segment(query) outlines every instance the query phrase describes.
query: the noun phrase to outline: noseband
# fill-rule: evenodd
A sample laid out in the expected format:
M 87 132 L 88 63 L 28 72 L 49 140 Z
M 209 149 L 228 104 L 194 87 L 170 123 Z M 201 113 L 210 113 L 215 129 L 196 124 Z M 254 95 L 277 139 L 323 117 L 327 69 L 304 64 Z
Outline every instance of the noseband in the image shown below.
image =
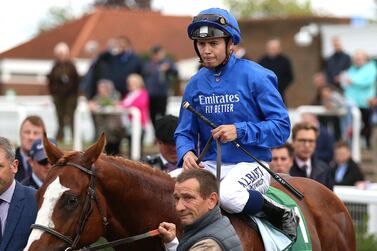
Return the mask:
M 93 210 L 92 200 L 94 200 L 100 213 L 103 224 L 105 227 L 108 225 L 108 221 L 100 204 L 96 192 L 96 171 L 94 163 L 89 170 L 82 166 L 72 162 L 68 162 L 64 164 L 55 165 L 56 167 L 67 166 L 71 166 L 77 168 L 82 171 L 90 175 L 90 183 L 86 195 L 83 208 L 75 232 L 75 237 L 73 238 L 65 235 L 49 227 L 44 226 L 39 224 L 32 224 L 31 227 L 33 229 L 38 229 L 46 232 L 69 244 L 71 246 L 67 248 L 66 247 L 65 251 L 74 250 L 79 242 L 80 238 L 86 223 Z

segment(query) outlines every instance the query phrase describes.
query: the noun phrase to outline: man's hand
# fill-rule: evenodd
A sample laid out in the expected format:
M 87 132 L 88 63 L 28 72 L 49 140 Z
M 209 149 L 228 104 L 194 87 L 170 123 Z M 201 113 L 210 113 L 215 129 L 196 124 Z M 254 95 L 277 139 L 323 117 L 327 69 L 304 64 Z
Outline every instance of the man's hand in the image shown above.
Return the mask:
M 218 139 L 223 143 L 231 142 L 237 138 L 237 131 L 235 125 L 231 124 L 232 125 L 222 125 L 212 130 L 212 135 L 214 139 Z
M 186 170 L 198 168 L 203 168 L 203 166 L 197 164 L 196 161 L 198 159 L 196 155 L 191 151 L 190 151 L 186 153 L 183 158 L 183 170 Z
M 163 222 L 159 224 L 158 230 L 160 234 L 160 238 L 161 237 L 164 243 L 168 243 L 172 241 L 176 238 L 176 228 L 175 224 L 171 223 Z

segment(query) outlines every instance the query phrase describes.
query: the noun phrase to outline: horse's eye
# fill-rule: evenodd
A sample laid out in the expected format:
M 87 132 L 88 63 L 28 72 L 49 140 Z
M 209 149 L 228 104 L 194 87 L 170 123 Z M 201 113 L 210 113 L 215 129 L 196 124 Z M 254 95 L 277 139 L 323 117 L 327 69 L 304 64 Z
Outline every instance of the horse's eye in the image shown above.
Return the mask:
M 72 195 L 70 196 L 66 199 L 65 207 L 68 209 L 73 209 L 77 207 L 78 203 L 78 198 L 76 196 Z

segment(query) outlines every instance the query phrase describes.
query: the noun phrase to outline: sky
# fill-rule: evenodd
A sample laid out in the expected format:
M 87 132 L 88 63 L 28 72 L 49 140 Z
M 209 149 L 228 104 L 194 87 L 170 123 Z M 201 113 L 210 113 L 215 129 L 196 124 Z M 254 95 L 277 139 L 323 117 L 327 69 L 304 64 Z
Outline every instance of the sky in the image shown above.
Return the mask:
M 10 1 L 2 0 L 0 3 L 0 52 L 7 50 L 29 40 L 36 34 L 39 24 L 45 18 L 48 11 L 52 6 L 65 7 L 69 6 L 76 17 L 88 10 L 87 6 L 94 0 L 38 0 L 34 1 L 22 0 L 14 0 Z M 374 9 L 373 0 L 358 0 L 356 5 L 354 0 L 344 0 L 340 1 L 326 0 L 311 0 L 313 9 L 320 9 L 332 15 L 339 16 L 358 16 L 370 18 L 375 17 L 377 10 Z M 164 14 L 175 15 L 187 15 L 192 16 L 196 14 L 201 10 L 212 7 L 225 7 L 221 0 L 153 0 L 152 4 L 152 8 L 159 10 Z

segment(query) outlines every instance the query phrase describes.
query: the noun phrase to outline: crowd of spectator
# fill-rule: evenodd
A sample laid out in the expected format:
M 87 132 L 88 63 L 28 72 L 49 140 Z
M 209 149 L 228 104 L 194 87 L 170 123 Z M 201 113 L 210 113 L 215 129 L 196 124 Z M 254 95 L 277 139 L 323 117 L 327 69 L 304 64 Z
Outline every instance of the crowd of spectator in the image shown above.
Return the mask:
M 172 91 L 172 86 L 178 79 L 178 72 L 174 62 L 162 46 L 157 44 L 151 47 L 147 55 L 140 55 L 134 52 L 130 40 L 124 36 L 109 39 L 107 50 L 99 51 L 98 44 L 94 41 L 89 41 L 85 47 L 86 51 L 91 58 L 91 62 L 88 70 L 80 81 L 76 67 L 71 60 L 69 46 L 65 42 L 58 43 L 55 47 L 54 52 L 56 59 L 48 76 L 49 89 L 56 108 L 58 120 L 58 130 L 55 136 L 59 143 L 66 139 L 67 125 L 69 126 L 71 135 L 73 135 L 74 111 L 77 105 L 77 98 L 80 93 L 87 98 L 95 127 L 95 139 L 103 132 L 107 135 L 106 153 L 113 155 L 118 155 L 122 152 L 121 145 L 123 139 L 128 139 L 128 152 L 131 153 L 131 125 L 132 117 L 122 113 L 125 109 L 134 108 L 140 110 L 142 130 L 141 147 L 149 120 L 154 128 L 156 120 L 166 114 L 167 100 Z
M 339 37 L 333 37 L 332 41 L 334 52 L 326 61 L 322 70 L 314 74 L 312 80 L 315 90 L 311 105 L 322 106 L 327 110 L 326 114 L 317 114 L 307 113 L 301 114 L 298 123 L 293 125 L 292 135 L 292 142 L 273 149 L 272 154 L 271 168 L 275 171 L 289 174 L 293 176 L 301 176 L 315 179 L 331 189 L 335 185 L 352 185 L 363 187 L 365 179 L 360 163 L 355 162 L 351 157 L 352 133 L 359 133 L 362 137 L 362 149 L 372 149 L 375 156 L 377 137 L 375 127 L 377 120 L 377 96 L 376 92 L 377 66 L 375 61 L 369 57 L 364 50 L 358 50 L 351 56 L 343 50 L 342 43 Z M 362 128 L 361 132 L 352 131 L 352 118 L 351 109 L 360 109 Z
M 47 77 L 49 90 L 56 108 L 58 123 L 58 132 L 50 141 L 56 144 L 64 140 L 67 124 L 73 136 L 74 112 L 80 92 L 87 98 L 95 127 L 95 138 L 105 132 L 107 140 L 105 151 L 108 155 L 122 155 L 122 138 L 128 139 L 129 158 L 133 147 L 131 137 L 132 133 L 131 122 L 135 118 L 123 111 L 134 107 L 140 111 L 141 137 L 140 145 L 143 154 L 143 140 L 149 123 L 153 125 L 158 154 L 140 159 L 152 167 L 160 169 L 165 172 L 171 172 L 177 168 L 177 154 L 174 133 L 178 124 L 178 117 L 166 114 L 167 102 L 173 82 L 178 79 L 178 71 L 172 59 L 168 57 L 164 48 L 157 44 L 150 48 L 148 56 L 144 59 L 133 51 L 131 41 L 126 37 L 122 36 L 109 40 L 109 47 L 104 51 L 99 51 L 96 43 L 88 45 L 92 61 L 87 72 L 80 81 L 76 67 L 70 58 L 68 45 L 62 42 L 57 44 L 54 49 L 56 59 L 50 72 Z M 275 172 L 314 179 L 333 191 L 334 185 L 343 185 L 363 187 L 365 177 L 360 164 L 353 159 L 350 148 L 352 140 L 350 128 L 352 122 L 351 109 L 355 107 L 360 110 L 362 122 L 363 147 L 374 150 L 376 159 L 377 139 L 377 95 L 376 91 L 377 65 L 363 50 L 357 50 L 352 57 L 345 52 L 338 37 L 333 37 L 334 52 L 326 61 L 323 69 L 313 75 L 312 81 L 316 91 L 311 104 L 324 107 L 329 113 L 321 117 L 311 113 L 302 114 L 300 121 L 292 125 L 291 141 L 272 149 L 270 168 Z M 13 204 L 7 193 L 23 193 L 30 206 L 30 215 L 20 221 L 18 229 L 28 228 L 35 218 L 36 206 L 33 197 L 36 189 L 41 187 L 51 167 L 44 149 L 41 138 L 46 131 L 44 123 L 39 116 L 29 116 L 20 125 L 20 146 L 15 150 L 6 138 L 0 137 L 0 164 L 7 167 L 6 179 L 0 185 L 0 209 Z M 257 62 L 276 74 L 279 92 L 284 102 L 287 90 L 294 80 L 293 66 L 289 56 L 284 53 L 279 38 L 267 40 L 265 53 Z M 240 58 L 247 58 L 245 48 L 238 46 L 235 53 Z M 5 225 L 0 220 L 0 235 L 6 234 Z M 171 226 L 163 223 L 161 229 L 168 231 Z M 175 235 L 167 237 L 167 242 L 173 241 Z M 8 217 L 10 221 L 17 216 L 10 213 Z M 25 235 L 19 245 L 25 245 Z M 201 170 L 198 175 L 204 175 Z

